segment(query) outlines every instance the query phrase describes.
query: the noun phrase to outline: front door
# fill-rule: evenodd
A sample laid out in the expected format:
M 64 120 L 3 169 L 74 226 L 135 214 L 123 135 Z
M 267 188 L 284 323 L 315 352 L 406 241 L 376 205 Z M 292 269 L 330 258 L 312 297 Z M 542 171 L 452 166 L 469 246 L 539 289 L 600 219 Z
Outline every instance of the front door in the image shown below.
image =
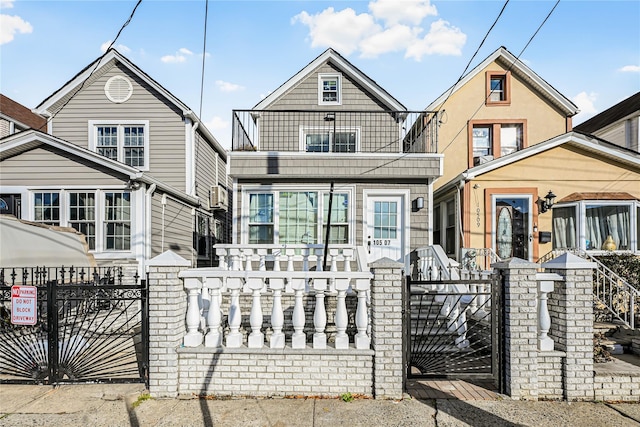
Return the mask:
M 493 201 L 493 249 L 500 258 L 505 259 L 515 257 L 526 260 L 532 260 L 532 243 L 533 239 L 532 228 L 532 197 L 527 195 L 495 195 Z
M 18 218 L 21 218 L 21 194 L 0 194 L 0 214 L 7 214 L 12 215 Z
M 389 258 L 395 261 L 403 262 L 404 246 L 404 216 L 405 210 L 402 196 L 390 195 L 386 196 L 367 196 L 366 213 L 365 242 L 367 248 L 369 262 L 385 257 Z

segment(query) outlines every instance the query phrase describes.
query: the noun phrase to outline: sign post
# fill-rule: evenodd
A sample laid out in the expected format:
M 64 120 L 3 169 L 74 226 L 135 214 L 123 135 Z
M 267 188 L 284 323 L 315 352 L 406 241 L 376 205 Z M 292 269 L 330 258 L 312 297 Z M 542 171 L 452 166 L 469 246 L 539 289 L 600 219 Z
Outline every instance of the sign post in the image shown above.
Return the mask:
M 37 322 L 37 286 L 28 286 L 14 285 L 11 289 L 11 323 L 17 325 L 35 325 Z

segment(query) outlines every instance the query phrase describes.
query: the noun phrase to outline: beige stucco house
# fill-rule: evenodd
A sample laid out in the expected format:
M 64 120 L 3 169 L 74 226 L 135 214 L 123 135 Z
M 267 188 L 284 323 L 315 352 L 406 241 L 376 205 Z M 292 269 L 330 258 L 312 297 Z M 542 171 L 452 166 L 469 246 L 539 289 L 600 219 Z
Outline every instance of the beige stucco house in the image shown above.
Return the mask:
M 127 260 L 136 261 L 143 272 L 145 261 L 171 248 L 194 265 L 211 265 L 213 261 L 212 245 L 217 241 L 227 241 L 229 222 L 226 193 L 229 188 L 226 171 L 227 153 L 195 114 L 183 103 L 116 50 L 110 50 L 80 72 L 35 108 L 34 112 L 46 119 L 45 129 L 30 129 L 0 139 L 0 194 L 20 200 L 20 209 L 15 215 L 26 220 L 61 226 L 70 226 L 85 234 L 91 251 L 98 263 Z

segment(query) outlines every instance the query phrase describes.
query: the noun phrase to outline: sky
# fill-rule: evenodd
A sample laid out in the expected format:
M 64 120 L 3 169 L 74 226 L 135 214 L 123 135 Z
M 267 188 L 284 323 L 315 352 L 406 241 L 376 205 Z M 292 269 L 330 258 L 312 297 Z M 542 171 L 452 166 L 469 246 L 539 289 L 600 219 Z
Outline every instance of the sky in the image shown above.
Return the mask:
M 250 109 L 331 46 L 410 110 L 421 110 L 452 86 L 470 63 L 469 71 L 502 45 L 577 106 L 581 111 L 573 120 L 574 126 L 640 91 L 640 1 L 597 1 L 593 0 L 531 1 L 481 1 L 377 0 L 293 1 L 195 0 L 191 1 L 143 0 L 116 40 L 116 35 L 132 13 L 138 0 L 76 1 L 0 0 L 0 92 L 30 108 L 34 108 L 99 56 L 111 44 L 196 113 L 224 147 L 229 147 L 232 109 Z

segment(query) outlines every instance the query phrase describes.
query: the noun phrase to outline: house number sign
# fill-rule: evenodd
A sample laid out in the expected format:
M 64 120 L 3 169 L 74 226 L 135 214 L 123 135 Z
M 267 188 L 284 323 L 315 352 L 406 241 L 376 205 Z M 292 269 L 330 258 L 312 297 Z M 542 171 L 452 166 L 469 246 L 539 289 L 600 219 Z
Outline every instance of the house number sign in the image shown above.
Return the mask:
M 373 245 L 378 246 L 387 246 L 391 244 L 391 240 L 389 239 L 374 239 L 373 241 Z

